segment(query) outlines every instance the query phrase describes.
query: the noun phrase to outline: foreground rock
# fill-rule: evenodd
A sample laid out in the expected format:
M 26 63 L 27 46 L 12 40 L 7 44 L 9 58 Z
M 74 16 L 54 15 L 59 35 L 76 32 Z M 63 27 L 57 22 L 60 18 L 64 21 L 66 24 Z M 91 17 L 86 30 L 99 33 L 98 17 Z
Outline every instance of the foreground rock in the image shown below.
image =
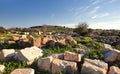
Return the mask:
M 9 39 L 12 41 L 16 41 L 19 40 L 19 37 L 17 36 L 13 36 Z
M 58 73 L 60 71 L 62 71 L 66 73 L 67 74 L 74 74 L 75 71 L 77 71 L 77 63 L 76 62 L 72 62 L 58 59 L 54 59 L 52 63 L 52 70 L 51 70 L 53 74 Z
M 53 40 L 49 40 L 46 44 L 47 46 L 54 47 L 55 45 L 55 41 Z
M 42 41 L 41 44 L 44 45 L 50 40 L 48 37 L 44 37 L 40 40 Z
M 80 62 L 81 60 L 81 56 L 83 55 L 74 53 L 67 51 L 64 53 L 64 60 L 71 61 Z
M 70 36 L 68 36 L 64 39 L 66 39 L 66 42 L 71 44 L 72 45 L 77 45 L 77 41 L 76 41 Z
M 4 49 L 0 51 L 0 61 L 7 61 L 11 59 L 11 58 L 15 56 L 15 50 L 13 49 Z
M 0 74 L 2 74 L 4 72 L 5 66 L 4 65 L 0 65 Z
M 38 38 L 33 39 L 33 46 L 35 46 L 40 47 L 41 45 L 41 38 L 40 37 Z
M 16 57 L 15 55 L 15 59 L 17 59 L 17 60 L 26 62 L 28 65 L 33 63 L 34 61 L 34 60 L 43 55 L 42 51 L 43 53 L 43 51 L 37 47 L 33 46 L 33 47 L 23 49 L 17 52 Z
M 104 56 L 104 60 L 107 62 L 113 62 L 117 60 L 119 60 L 120 62 L 120 51 L 112 48 L 111 46 L 112 45 L 104 44 L 103 52 Z
M 85 61 L 82 67 L 81 74 L 106 74 L 108 69 L 108 64 L 102 61 L 98 60 L 85 59 Z
M 105 59 L 103 59 L 107 62 L 111 62 L 116 61 L 118 55 L 117 52 L 113 51 L 110 51 L 108 52 L 104 55 Z
M 28 68 L 24 68 L 22 69 L 16 69 L 12 72 L 9 74 L 34 74 L 35 70 L 34 72 L 34 69 Z
M 106 44 L 104 44 L 103 51 L 104 54 L 112 50 L 114 49 L 110 46 L 112 45 Z
M 49 56 L 53 57 L 53 59 L 59 59 L 64 60 L 64 54 L 63 53 L 59 54 L 53 54 Z
M 120 74 L 120 68 L 113 66 L 111 66 L 109 71 L 108 74 Z
M 39 59 L 37 63 L 37 65 L 40 71 L 41 70 L 48 71 L 53 74 L 55 74 L 62 71 L 63 72 L 67 74 L 73 74 L 77 71 L 77 62 L 79 61 L 81 60 L 81 56 L 80 56 L 77 54 L 69 52 L 65 52 L 64 54 L 53 54 L 45 58 Z M 66 55 L 66 59 L 64 58 Z M 78 61 L 76 62 L 72 62 L 74 61 Z
M 51 62 L 53 61 L 53 57 L 51 56 L 49 57 L 43 58 L 38 60 L 37 65 L 39 69 L 39 70 L 50 71 L 51 71 Z

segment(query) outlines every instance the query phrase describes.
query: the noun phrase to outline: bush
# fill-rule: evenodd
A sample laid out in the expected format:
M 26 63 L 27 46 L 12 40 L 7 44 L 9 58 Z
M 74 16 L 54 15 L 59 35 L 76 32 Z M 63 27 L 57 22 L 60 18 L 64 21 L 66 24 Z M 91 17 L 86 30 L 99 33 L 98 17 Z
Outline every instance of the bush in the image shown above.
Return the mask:
M 88 29 L 88 24 L 86 23 L 79 23 L 77 27 L 77 28 L 74 29 L 74 33 L 75 32 L 82 36 L 87 36 L 91 34 L 92 33 L 92 29 Z

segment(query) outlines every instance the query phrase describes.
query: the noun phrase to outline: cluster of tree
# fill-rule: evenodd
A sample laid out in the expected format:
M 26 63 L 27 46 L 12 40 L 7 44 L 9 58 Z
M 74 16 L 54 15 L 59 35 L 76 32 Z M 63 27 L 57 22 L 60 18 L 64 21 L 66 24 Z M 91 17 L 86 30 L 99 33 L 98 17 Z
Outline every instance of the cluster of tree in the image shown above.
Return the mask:
M 74 33 L 75 32 L 80 35 L 83 36 L 120 36 L 120 30 L 108 30 L 96 29 L 92 29 L 88 28 L 88 24 L 84 22 L 83 23 L 79 23 L 78 26 L 74 29 Z
M 48 25 L 44 24 L 41 26 L 34 26 L 29 28 L 31 28 L 38 29 L 44 33 L 45 32 L 56 32 L 54 33 L 58 32 L 57 33 L 63 32 L 64 33 L 74 31 L 72 30 L 74 29 L 63 26 L 60 26 Z

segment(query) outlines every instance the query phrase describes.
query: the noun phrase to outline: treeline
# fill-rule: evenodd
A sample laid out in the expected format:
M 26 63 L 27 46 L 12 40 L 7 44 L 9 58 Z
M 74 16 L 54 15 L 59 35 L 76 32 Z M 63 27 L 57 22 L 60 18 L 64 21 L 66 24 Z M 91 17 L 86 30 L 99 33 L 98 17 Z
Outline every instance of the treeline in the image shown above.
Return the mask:
M 93 29 L 89 28 L 88 24 L 84 22 L 83 23 L 79 23 L 77 27 L 73 30 L 75 32 L 81 36 L 120 36 L 120 30 L 107 30 L 97 29 Z
M 35 26 L 27 28 L 17 28 L 19 27 L 11 28 L 7 29 L 1 26 L 0 27 L 0 33 L 17 32 L 15 31 L 20 32 L 32 32 L 37 31 L 48 32 L 63 33 L 73 32 L 78 34 L 80 36 L 120 36 L 120 30 L 107 30 L 97 29 L 93 29 L 89 28 L 88 24 L 84 22 L 83 23 L 79 23 L 77 27 L 75 28 L 70 28 L 63 26 L 59 26 L 47 25 L 45 24 L 41 26 Z

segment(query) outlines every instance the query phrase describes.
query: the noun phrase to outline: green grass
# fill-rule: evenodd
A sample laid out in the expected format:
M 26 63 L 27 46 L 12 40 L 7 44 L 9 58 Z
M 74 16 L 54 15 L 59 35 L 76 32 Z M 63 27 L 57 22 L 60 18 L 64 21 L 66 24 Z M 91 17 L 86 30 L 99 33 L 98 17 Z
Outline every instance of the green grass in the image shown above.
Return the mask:
M 75 47 L 79 48 L 78 47 L 86 50 L 87 49 L 91 50 L 89 51 L 91 52 L 83 57 L 81 62 L 77 63 L 78 65 L 78 71 L 74 74 L 80 74 L 81 68 L 84 61 L 83 60 L 84 58 L 97 59 L 103 60 L 104 57 L 102 53 L 103 43 L 97 42 L 92 39 L 88 37 L 85 37 L 81 39 L 76 37 L 73 38 L 77 41 L 77 42 L 81 44 L 82 45 L 71 46 L 73 45 L 68 44 L 64 46 L 62 46 L 48 47 L 47 49 L 43 50 L 44 55 L 42 55 L 44 56 L 39 58 L 42 58 L 47 57 L 48 55 L 55 54 L 63 53 L 66 51 L 76 52 L 71 49 L 73 48 L 77 48 Z M 4 74 L 10 74 L 10 71 L 11 73 L 14 69 L 19 68 L 31 68 L 35 69 L 35 74 L 48 74 L 48 72 L 38 70 L 37 63 L 37 61 L 36 61 L 31 65 L 27 66 L 24 62 L 20 62 L 13 60 L 12 61 L 4 62 L 0 62 L 0 63 L 5 65 L 6 69 L 5 67 L 5 71 Z M 23 48 L 21 47 L 20 47 L 16 44 L 15 43 L 11 44 L 5 43 L 0 43 L 0 48 L 1 50 L 7 48 L 7 49 L 12 48 L 18 50 Z M 116 63 L 109 63 L 110 66 L 113 65 L 120 67 L 120 63 L 118 62 L 114 62 Z M 58 74 L 64 74 L 63 72 L 59 72 Z

